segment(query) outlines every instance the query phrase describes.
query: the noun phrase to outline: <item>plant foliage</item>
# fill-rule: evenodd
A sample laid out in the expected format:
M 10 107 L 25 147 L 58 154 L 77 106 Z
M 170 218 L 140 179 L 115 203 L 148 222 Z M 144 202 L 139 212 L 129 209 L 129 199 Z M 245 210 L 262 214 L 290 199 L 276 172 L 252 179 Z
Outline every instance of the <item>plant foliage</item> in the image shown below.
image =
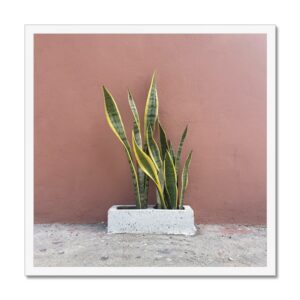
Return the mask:
M 147 97 L 144 115 L 144 128 L 143 141 L 139 114 L 134 99 L 130 91 L 128 91 L 128 98 L 129 104 L 133 117 L 132 144 L 132 148 L 127 138 L 125 130 L 119 110 L 115 101 L 108 89 L 103 86 L 105 113 L 108 124 L 123 146 L 130 166 L 131 174 L 135 195 L 137 208 L 147 208 L 148 202 L 148 193 L 149 179 L 154 182 L 157 192 L 156 207 L 162 209 L 182 209 L 184 204 L 184 197 L 188 182 L 188 172 L 192 156 L 192 152 L 190 152 L 184 164 L 181 175 L 179 175 L 180 171 L 180 162 L 183 145 L 188 131 L 188 126 L 184 129 L 179 144 L 177 152 L 175 152 L 171 142 L 167 138 L 167 136 L 161 124 L 158 120 L 158 107 L 159 105 L 157 92 L 155 72 L 152 77 Z M 159 130 L 159 143 L 154 139 L 157 122 Z M 136 165 L 133 162 L 135 157 Z

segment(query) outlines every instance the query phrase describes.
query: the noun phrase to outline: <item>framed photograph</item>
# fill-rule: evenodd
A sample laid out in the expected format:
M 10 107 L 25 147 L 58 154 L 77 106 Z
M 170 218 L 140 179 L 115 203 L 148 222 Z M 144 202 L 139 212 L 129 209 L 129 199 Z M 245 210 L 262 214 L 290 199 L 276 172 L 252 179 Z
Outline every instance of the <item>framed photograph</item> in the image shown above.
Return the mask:
M 25 272 L 27 276 L 276 276 L 276 27 L 271 25 L 25 25 L 25 156 L 26 160 L 25 221 Z

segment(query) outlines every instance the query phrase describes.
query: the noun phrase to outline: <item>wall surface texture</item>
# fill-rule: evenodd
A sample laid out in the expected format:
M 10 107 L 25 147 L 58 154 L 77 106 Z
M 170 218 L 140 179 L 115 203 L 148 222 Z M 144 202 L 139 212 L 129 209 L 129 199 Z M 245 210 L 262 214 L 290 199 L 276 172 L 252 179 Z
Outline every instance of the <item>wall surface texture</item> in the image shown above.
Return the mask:
M 34 45 L 35 141 L 35 182 L 35 223 L 61 222 L 66 223 L 89 223 L 105 221 L 108 208 L 115 204 L 133 204 L 134 200 L 129 167 L 123 148 L 108 126 L 105 118 L 101 86 L 105 85 L 113 94 L 118 104 L 129 137 L 132 126 L 132 117 L 127 100 L 127 88 L 131 89 L 142 118 L 149 84 L 153 70 L 157 71 L 157 79 L 160 119 L 176 148 L 185 125 L 189 123 L 189 131 L 183 153 L 184 160 L 189 149 L 193 149 L 189 186 L 186 195 L 186 203 L 194 207 L 197 223 L 226 223 L 265 224 L 266 220 L 266 36 L 258 34 L 190 35 L 87 35 L 39 34 L 35 36 Z M 154 202 L 154 193 L 152 188 L 150 201 Z

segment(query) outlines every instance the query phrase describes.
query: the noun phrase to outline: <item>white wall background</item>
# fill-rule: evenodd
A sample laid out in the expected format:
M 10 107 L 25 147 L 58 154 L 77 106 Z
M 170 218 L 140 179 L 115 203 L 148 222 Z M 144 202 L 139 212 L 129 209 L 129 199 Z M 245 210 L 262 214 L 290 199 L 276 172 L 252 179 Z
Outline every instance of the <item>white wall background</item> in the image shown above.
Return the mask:
M 0 60 L 1 92 L 0 107 L 1 153 L 0 157 L 1 227 L 1 278 L 0 299 L 90 299 L 108 297 L 110 298 L 151 299 L 155 297 L 174 299 L 185 299 L 199 297 L 203 299 L 282 299 L 287 297 L 295 299 L 300 296 L 298 287 L 300 262 L 299 257 L 300 244 L 299 235 L 300 194 L 299 190 L 300 146 L 299 132 L 300 126 L 300 94 L 299 81 L 300 59 L 300 46 L 299 31 L 300 25 L 298 1 L 263 1 L 259 0 L 243 1 L 234 0 L 220 1 L 179 0 L 165 1 L 158 0 L 146 1 L 135 0 L 83 1 L 64 1 L 60 0 L 44 1 L 12 1 L 1 2 L 0 16 L 1 50 Z M 25 23 L 30 24 L 107 24 L 111 23 L 126 24 L 152 24 L 278 24 L 278 52 L 279 144 L 279 277 L 275 279 L 214 279 L 107 279 L 70 279 L 26 279 L 23 274 L 23 268 L 24 196 L 23 115 L 24 104 L 23 95 L 23 45 L 24 40 L 23 27 Z

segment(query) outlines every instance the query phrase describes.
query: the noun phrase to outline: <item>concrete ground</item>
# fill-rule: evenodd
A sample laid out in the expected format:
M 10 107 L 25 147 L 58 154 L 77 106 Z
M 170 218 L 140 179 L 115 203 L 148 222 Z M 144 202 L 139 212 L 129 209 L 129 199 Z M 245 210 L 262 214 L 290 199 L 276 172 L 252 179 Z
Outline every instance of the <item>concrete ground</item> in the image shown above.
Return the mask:
M 70 224 L 45 224 L 34 226 L 34 265 L 38 267 L 76 267 L 127 266 L 200 266 L 222 267 L 245 266 L 266 266 L 267 254 L 266 228 L 261 226 L 227 225 L 197 225 L 198 231 L 195 236 L 165 235 L 121 234 L 107 234 L 105 224 L 74 225 Z

